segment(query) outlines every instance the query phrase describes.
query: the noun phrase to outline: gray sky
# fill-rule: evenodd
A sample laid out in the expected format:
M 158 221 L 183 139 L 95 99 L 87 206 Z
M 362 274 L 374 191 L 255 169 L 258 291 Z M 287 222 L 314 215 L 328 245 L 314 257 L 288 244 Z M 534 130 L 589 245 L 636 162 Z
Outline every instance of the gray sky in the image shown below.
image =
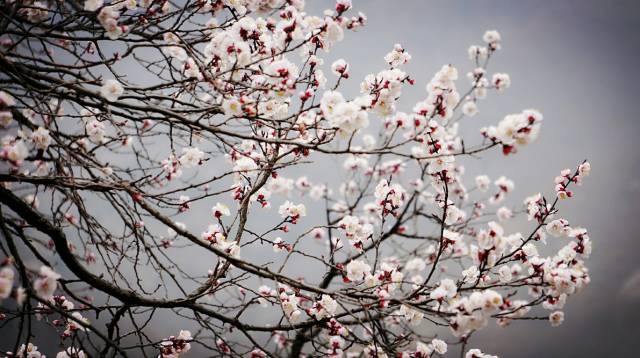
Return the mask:
M 356 33 L 347 32 L 344 42 L 338 44 L 325 60 L 329 65 L 335 58 L 344 58 L 352 64 L 351 77 L 342 91 L 349 97 L 356 95 L 359 83 L 366 74 L 375 73 L 385 68 L 383 57 L 398 42 L 413 56 L 412 62 L 404 68 L 416 81 L 416 85 L 404 91 L 398 110 L 409 112 L 414 103 L 426 97 L 424 86 L 443 64 L 450 63 L 459 69 L 462 79 L 458 84 L 460 91 L 465 90 L 464 74 L 473 67 L 467 56 L 468 45 L 480 44 L 485 30 L 496 29 L 502 33 L 503 48 L 491 62 L 489 72 L 508 72 L 513 84 L 504 94 L 492 95 L 480 104 L 480 114 L 469 121 L 463 130 L 465 137 L 480 141 L 478 128 L 496 123 L 506 114 L 519 112 L 526 108 L 537 108 L 546 116 L 539 139 L 513 156 L 504 157 L 497 151 L 485 154 L 483 160 L 465 159 L 463 163 L 468 171 L 467 180 L 480 173 L 487 173 L 493 178 L 503 174 L 516 181 L 515 202 L 539 191 L 551 196 L 553 189 L 553 179 L 562 169 L 574 167 L 585 158 L 591 162 L 593 171 L 572 200 L 561 203 L 562 215 L 573 225 L 587 227 L 594 244 L 594 252 L 588 263 L 593 281 L 584 293 L 571 297 L 565 309 L 566 322 L 558 328 L 551 328 L 547 322 L 516 322 L 507 329 L 498 328 L 492 321 L 488 328 L 473 337 L 470 345 L 503 357 L 573 357 L 632 356 L 632 339 L 640 336 L 638 321 L 640 314 L 634 307 L 640 303 L 640 237 L 640 221 L 635 217 L 639 210 L 640 177 L 638 145 L 634 138 L 640 131 L 634 103 L 638 95 L 636 87 L 640 80 L 639 56 L 640 3 L 632 1 L 563 0 L 511 1 L 480 0 L 466 1 L 408 1 L 354 0 L 354 7 L 368 15 L 368 25 Z M 307 11 L 316 15 L 335 2 L 326 0 L 308 0 Z M 201 270 L 208 264 L 187 255 L 176 259 L 186 266 Z M 311 179 L 336 164 L 324 161 L 308 171 Z M 175 329 L 156 325 L 158 338 L 174 333 Z M 199 216 L 195 215 L 189 224 L 197 233 Z M 165 322 L 177 329 L 183 323 Z
M 506 175 L 516 182 L 515 196 L 519 199 L 539 191 L 549 194 L 553 191 L 553 179 L 563 167 L 572 167 L 585 158 L 592 163 L 592 174 L 576 192 L 577 197 L 560 207 L 572 225 L 588 227 L 595 250 L 588 264 L 593 281 L 584 293 L 571 297 L 565 309 L 566 321 L 560 328 L 551 328 L 547 322 L 520 322 L 503 329 L 493 324 L 473 338 L 472 343 L 487 352 L 506 357 L 573 357 L 632 356 L 632 339 L 640 336 L 638 321 L 640 314 L 634 307 L 640 302 L 640 280 L 638 200 L 640 189 L 637 135 L 640 129 L 635 102 L 638 98 L 640 39 L 637 32 L 640 28 L 639 3 L 632 1 L 531 1 L 527 2 L 483 0 L 465 1 L 355 1 L 353 5 L 368 16 L 368 26 L 355 34 L 351 33 L 333 51 L 332 58 L 342 57 L 354 64 L 351 85 L 354 91 L 363 75 L 383 69 L 383 57 L 395 43 L 400 43 L 414 56 L 406 71 L 418 80 L 412 91 L 405 91 L 399 110 L 409 111 L 414 103 L 424 97 L 424 85 L 441 65 L 451 62 L 463 74 L 472 68 L 466 53 L 467 46 L 480 43 L 484 30 L 497 29 L 502 33 L 503 46 L 488 70 L 511 74 L 512 85 L 504 94 L 492 96 L 480 104 L 480 115 L 473 118 L 472 130 L 496 122 L 506 114 L 533 107 L 541 110 L 545 117 L 540 139 L 514 156 L 486 155 L 483 161 L 468 160 L 464 163 L 469 171 Z M 329 2 L 309 2 L 308 11 L 315 14 Z

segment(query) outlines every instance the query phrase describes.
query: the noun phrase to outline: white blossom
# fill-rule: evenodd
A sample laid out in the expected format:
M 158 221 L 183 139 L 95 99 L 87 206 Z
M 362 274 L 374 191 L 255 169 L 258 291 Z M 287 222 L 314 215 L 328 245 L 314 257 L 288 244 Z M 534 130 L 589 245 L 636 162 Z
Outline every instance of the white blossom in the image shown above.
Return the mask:
M 5 299 L 9 297 L 12 291 L 13 284 L 14 278 L 14 271 L 9 267 L 4 267 L 0 269 L 0 299 Z
M 430 294 L 430 298 L 437 300 L 442 300 L 448 298 L 454 298 L 457 292 L 457 287 L 454 281 L 450 279 L 442 279 L 440 283 L 437 288 L 433 290 Z
M 101 7 L 103 6 L 103 0 L 85 0 L 84 3 L 84 10 L 87 11 L 95 11 Z
M 105 81 L 100 89 L 100 95 L 105 99 L 110 102 L 116 102 L 120 96 L 125 92 L 121 84 L 117 80 L 113 79 L 109 79 Z
M 97 144 L 103 143 L 105 136 L 105 126 L 100 120 L 94 119 L 86 124 L 85 130 L 91 141 Z
M 561 311 L 553 311 L 549 316 L 549 320 L 552 326 L 555 327 L 559 326 L 563 323 L 564 319 L 564 313 Z
M 462 112 L 463 112 L 465 116 L 471 117 L 475 116 L 478 112 L 478 110 L 476 102 L 472 101 L 466 101 L 462 106 Z
M 228 206 L 222 203 L 218 202 L 212 209 L 213 215 L 217 218 L 219 218 L 223 216 L 229 216 L 231 213 Z
M 488 176 L 486 175 L 480 175 L 475 178 L 475 182 L 478 189 L 484 192 L 488 190 L 490 185 L 490 180 Z
M 81 350 L 77 348 L 73 347 L 70 347 L 65 350 L 58 353 L 57 352 L 56 358 L 87 358 L 87 355 Z
M 447 351 L 447 346 L 446 342 L 440 339 L 439 339 L 436 338 L 431 341 L 431 344 L 435 352 L 437 352 L 439 354 L 445 354 Z
M 423 313 L 406 305 L 402 305 L 400 308 L 399 312 L 410 325 L 419 325 L 424 317 Z
M 44 356 L 38 351 L 38 347 L 33 344 L 30 341 L 26 347 L 23 343 L 18 350 L 16 355 L 17 357 L 36 358 L 44 358 Z
M 411 60 L 411 55 L 405 51 L 403 47 L 399 44 L 395 44 L 393 50 L 387 54 L 384 58 L 387 63 L 393 68 L 398 67 L 407 63 Z
M 278 212 L 284 218 L 290 217 L 291 218 L 297 218 L 306 216 L 306 208 L 304 204 L 294 204 L 290 201 L 286 201 L 285 203 L 281 205 Z
M 179 159 L 181 165 L 186 168 L 190 168 L 202 164 L 204 157 L 204 153 L 199 148 L 193 147 L 192 147 L 182 149 L 182 154 Z
M 352 260 L 346 267 L 346 275 L 349 280 L 354 282 L 364 280 L 365 276 L 370 273 L 371 267 L 362 260 Z
M 49 299 L 53 294 L 57 288 L 57 281 L 61 276 L 55 272 L 48 266 L 41 266 L 39 273 L 39 278 L 36 279 L 33 284 L 33 288 L 38 296 L 44 299 Z
M 510 77 L 508 74 L 504 73 L 495 73 L 492 78 L 491 82 L 496 89 L 500 92 L 501 92 L 510 87 L 511 83 Z
M 44 150 L 46 150 L 49 146 L 51 142 L 51 138 L 48 130 L 42 127 L 39 127 L 38 129 L 31 134 L 31 139 L 35 145 L 37 149 Z
M 332 71 L 336 76 L 348 78 L 348 76 L 349 64 L 343 59 L 339 59 L 333 62 L 331 67 Z
M 324 293 L 319 301 L 315 302 L 311 310 L 311 314 L 317 319 L 322 319 L 326 317 L 329 317 L 334 315 L 337 309 L 338 305 L 337 301 L 330 296 L 325 294 Z

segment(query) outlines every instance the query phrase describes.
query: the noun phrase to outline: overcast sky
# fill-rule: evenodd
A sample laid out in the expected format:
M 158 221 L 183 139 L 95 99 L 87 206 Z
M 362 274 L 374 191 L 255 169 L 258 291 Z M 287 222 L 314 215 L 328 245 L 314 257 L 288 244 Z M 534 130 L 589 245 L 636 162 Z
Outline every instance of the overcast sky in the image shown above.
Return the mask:
M 329 64 L 336 58 L 343 58 L 352 64 L 351 78 L 345 85 L 345 95 L 354 97 L 362 77 L 386 68 L 382 57 L 398 42 L 414 57 L 405 70 L 417 81 L 414 87 L 404 91 L 398 110 L 410 112 L 414 103 L 426 97 L 424 86 L 442 65 L 449 63 L 457 67 L 462 78 L 458 87 L 464 91 L 464 74 L 472 68 L 467 56 L 468 45 L 480 44 L 485 30 L 496 29 L 502 33 L 503 47 L 490 64 L 489 72 L 508 72 L 513 83 L 505 93 L 491 96 L 480 104 L 480 112 L 462 131 L 477 140 L 479 127 L 497 123 L 504 115 L 528 108 L 538 108 L 545 116 L 539 139 L 513 156 L 504 157 L 497 151 L 484 155 L 485 160 L 463 159 L 470 176 L 485 172 L 494 178 L 503 174 L 516 181 L 516 190 L 513 195 L 519 203 L 525 197 L 538 192 L 552 194 L 554 177 L 564 168 L 574 167 L 585 158 L 591 162 L 593 170 L 583 186 L 576 190 L 576 197 L 562 204 L 561 209 L 572 225 L 587 227 L 594 244 L 594 252 L 588 263 L 593 281 L 584 293 L 572 297 L 566 307 L 566 322 L 558 328 L 551 328 L 547 322 L 519 322 L 504 330 L 492 322 L 487 329 L 474 336 L 471 345 L 502 357 L 633 357 L 633 339 L 640 337 L 640 312 L 637 308 L 640 303 L 640 226 L 639 212 L 640 173 L 637 135 L 640 131 L 637 115 L 640 43 L 640 3 L 634 1 L 562 0 L 508 1 L 477 0 L 469 1 L 424 1 L 354 0 L 354 7 L 368 15 L 368 25 L 356 33 L 349 32 L 326 59 Z M 307 11 L 317 15 L 334 1 L 308 0 Z M 322 162 L 308 169 L 310 179 L 324 174 L 334 163 Z M 186 256 L 177 260 L 202 270 L 202 262 Z M 167 336 L 167 326 L 157 331 L 158 337 Z M 194 214 L 193 222 L 203 219 Z M 166 322 L 177 327 L 183 323 Z
M 353 5 L 368 16 L 368 26 L 356 34 L 350 34 L 333 52 L 332 57 L 343 57 L 353 64 L 353 89 L 364 74 L 380 70 L 384 64 L 381 59 L 395 43 L 401 43 L 414 57 L 406 70 L 419 81 L 414 89 L 404 94 L 405 111 L 409 111 L 414 103 L 424 97 L 424 84 L 445 63 L 454 64 L 463 75 L 471 68 L 465 51 L 469 45 L 479 43 L 484 30 L 497 29 L 502 33 L 503 47 L 488 71 L 508 72 L 513 84 L 504 94 L 493 96 L 481 104 L 477 127 L 495 123 L 506 114 L 532 107 L 541 110 L 545 117 L 539 140 L 512 157 L 485 155 L 486 161 L 465 161 L 468 170 L 507 175 L 516 181 L 516 195 L 519 199 L 539 191 L 551 193 L 554 177 L 562 168 L 571 167 L 586 157 L 593 165 L 592 175 L 576 193 L 577 197 L 561 207 L 572 225 L 588 227 L 595 250 L 588 264 L 591 270 L 592 283 L 583 294 L 572 297 L 567 304 L 565 325 L 552 329 L 547 322 L 521 322 L 503 330 L 494 325 L 474 337 L 472 342 L 487 352 L 506 357 L 632 357 L 634 339 L 640 337 L 638 305 L 640 301 L 640 246 L 638 213 L 640 185 L 638 163 L 638 103 L 640 36 L 639 2 L 633 1 L 496 1 L 486 0 L 464 1 L 356 1 Z M 316 13 L 327 4 L 323 1 L 308 1 L 308 12 Z

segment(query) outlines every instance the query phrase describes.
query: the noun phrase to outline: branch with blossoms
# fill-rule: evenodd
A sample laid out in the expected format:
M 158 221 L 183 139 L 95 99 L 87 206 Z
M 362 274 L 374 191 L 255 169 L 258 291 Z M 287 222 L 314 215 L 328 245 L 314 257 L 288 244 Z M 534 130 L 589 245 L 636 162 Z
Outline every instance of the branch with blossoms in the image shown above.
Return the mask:
M 385 68 L 362 79 L 358 96 L 350 97 L 340 88 L 353 79 L 350 63 L 343 58 L 325 66 L 323 57 L 350 32 L 363 28 L 367 16 L 355 12 L 350 0 L 340 0 L 320 16 L 305 13 L 303 0 L 157 0 L 73 1 L 26 0 L 0 3 L 0 212 L 0 327 L 5 357 L 157 356 L 165 358 L 192 355 L 254 357 L 436 357 L 459 352 L 468 358 L 492 357 L 478 349 L 467 349 L 472 335 L 493 320 L 504 327 L 517 320 L 549 320 L 553 327 L 563 322 L 563 305 L 590 282 L 584 261 L 592 251 L 588 233 L 559 216 L 560 203 L 573 197 L 575 188 L 591 170 L 587 161 L 555 178 L 555 198 L 533 195 L 520 206 L 504 205 L 515 184 L 506 177 L 466 179 L 463 160 L 497 148 L 509 156 L 537 139 L 543 114 L 526 108 L 463 140 L 458 129 L 480 113 L 479 104 L 486 96 L 507 90 L 511 80 L 507 73 L 489 73 L 490 60 L 502 47 L 498 31 L 486 31 L 483 45 L 469 47 L 468 83 L 460 93 L 458 69 L 445 64 L 426 85 L 426 96 L 409 110 L 399 111 L 398 100 L 416 81 L 402 69 L 412 56 L 398 43 L 384 57 Z M 529 232 L 507 232 L 503 225 L 526 216 Z M 558 252 L 546 245 L 546 234 L 567 242 Z M 315 165 L 338 161 L 330 176 L 315 169 Z M 54 352 L 39 352 L 53 341 L 60 348 Z

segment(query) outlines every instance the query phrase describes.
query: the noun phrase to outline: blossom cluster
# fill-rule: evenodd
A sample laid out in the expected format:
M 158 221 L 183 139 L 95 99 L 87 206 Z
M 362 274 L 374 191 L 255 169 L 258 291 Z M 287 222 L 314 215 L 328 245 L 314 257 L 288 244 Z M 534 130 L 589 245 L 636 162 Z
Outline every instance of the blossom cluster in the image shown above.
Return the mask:
M 510 88 L 512 77 L 505 72 L 487 72 L 489 61 L 503 46 L 501 33 L 492 29 L 483 34 L 484 44 L 469 47 L 470 70 L 444 63 L 419 91 L 420 100 L 403 111 L 401 97 L 416 81 L 405 65 L 416 58 L 398 43 L 380 60 L 381 69 L 355 80 L 359 63 L 341 58 L 325 65 L 325 57 L 348 33 L 366 25 L 366 15 L 354 12 L 351 0 L 340 0 L 320 15 L 309 14 L 303 0 L 230 0 L 185 2 L 134 0 L 117 1 L 85 0 L 81 10 L 76 4 L 36 1 L 10 2 L 18 17 L 1 40 L 0 72 L 9 78 L 24 79 L 0 91 L 2 181 L 0 187 L 7 242 L 23 246 L 0 263 L 0 300 L 16 304 L 15 317 L 29 313 L 50 324 L 61 340 L 58 358 L 87 356 L 97 352 L 93 337 L 108 351 L 176 358 L 203 349 L 210 355 L 265 357 L 269 356 L 388 357 L 423 358 L 441 356 L 469 343 L 473 333 L 493 322 L 505 327 L 515 320 L 544 319 L 554 328 L 564 322 L 564 305 L 591 282 L 586 262 L 593 247 L 587 230 L 559 214 L 561 204 L 577 195 L 575 189 L 591 172 L 589 161 L 563 171 L 554 179 L 553 195 L 536 194 L 514 202 L 515 184 L 508 176 L 473 173 L 464 167 L 465 159 L 496 148 L 511 156 L 536 141 L 544 119 L 534 108 L 509 114 L 467 137 L 461 127 L 482 115 L 480 100 Z M 168 336 L 156 322 L 167 313 L 181 325 L 187 321 L 198 329 Z M 26 341 L 9 355 L 44 357 L 32 342 Z M 477 349 L 463 350 L 467 358 L 494 357 Z M 93 315 L 107 315 L 107 330 L 91 322 Z M 353 96 L 340 87 L 353 80 L 360 90 Z M 451 330 L 434 336 L 426 326 L 432 323 Z M 121 319 L 134 324 L 135 331 L 120 329 Z M 529 219 L 524 225 L 514 225 L 520 216 Z
M 181 330 L 178 336 L 171 336 L 163 340 L 160 344 L 160 357 L 165 358 L 176 358 L 183 354 L 188 352 L 191 348 L 191 344 L 189 342 L 193 341 L 190 331 L 185 330 Z

